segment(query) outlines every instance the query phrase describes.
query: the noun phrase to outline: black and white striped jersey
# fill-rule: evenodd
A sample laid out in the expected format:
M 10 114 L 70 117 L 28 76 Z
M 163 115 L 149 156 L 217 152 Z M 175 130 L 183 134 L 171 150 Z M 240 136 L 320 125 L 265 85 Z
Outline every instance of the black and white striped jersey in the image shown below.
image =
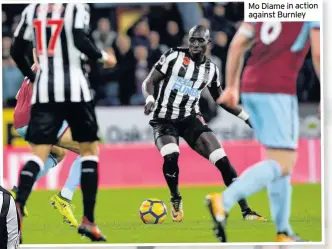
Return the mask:
M 11 196 L 9 192 L 0 186 L 0 248 L 6 248 L 15 249 L 19 247 L 20 239 L 20 224 L 17 211 L 13 197 Z
M 53 4 L 31 4 L 23 11 L 22 16 L 14 35 L 15 39 L 20 38 L 34 43 L 37 53 L 39 61 L 39 69 L 35 78 L 34 87 L 32 98 L 32 104 L 39 103 L 70 102 L 90 102 L 93 98 L 89 82 L 84 74 L 83 67 L 83 54 L 76 44 L 75 30 L 88 30 L 90 21 L 90 11 L 89 6 L 85 4 L 61 3 L 55 3 Z M 97 56 L 102 57 L 101 53 L 98 49 Z
M 185 48 L 173 48 L 166 52 L 155 65 L 155 69 L 165 75 L 159 87 L 158 95 L 156 99 L 156 103 L 154 110 L 153 118 L 177 119 L 181 119 L 190 115 L 199 113 L 199 101 L 203 88 L 207 87 L 220 88 L 220 81 L 219 70 L 215 64 L 211 62 L 210 58 L 205 57 L 205 60 L 201 63 L 194 62 L 190 57 L 189 49 Z

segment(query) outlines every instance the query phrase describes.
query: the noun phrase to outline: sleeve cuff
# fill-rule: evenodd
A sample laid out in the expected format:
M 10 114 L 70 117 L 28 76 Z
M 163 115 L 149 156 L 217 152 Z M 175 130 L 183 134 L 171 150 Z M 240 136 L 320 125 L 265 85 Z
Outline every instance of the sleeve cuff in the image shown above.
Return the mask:
M 164 75 L 166 74 L 160 70 L 162 69 L 160 69 L 155 66 L 154 69 Z
M 243 110 L 238 114 L 238 118 L 239 118 L 245 121 L 249 119 L 249 117 L 248 113 L 247 113 Z
M 98 60 L 101 62 L 103 62 L 108 61 L 109 57 L 109 56 L 105 51 L 101 51 L 102 57 Z

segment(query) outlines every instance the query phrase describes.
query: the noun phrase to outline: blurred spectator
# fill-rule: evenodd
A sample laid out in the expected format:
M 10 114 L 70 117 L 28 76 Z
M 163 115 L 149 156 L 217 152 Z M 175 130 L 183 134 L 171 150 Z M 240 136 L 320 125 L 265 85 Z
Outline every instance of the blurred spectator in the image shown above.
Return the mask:
M 156 31 L 159 33 L 160 39 L 160 44 L 165 44 L 166 46 L 168 42 L 168 38 L 167 23 L 170 21 L 176 22 L 178 27 L 180 36 L 183 36 L 184 32 L 184 28 L 182 24 L 182 20 L 181 15 L 178 10 L 177 3 L 164 3 L 162 7 L 160 6 L 152 6 L 150 12 L 147 16 L 151 29 L 151 30 Z M 197 23 L 196 21 L 195 24 Z
M 146 18 L 150 28 L 150 30 L 154 31 L 158 31 L 158 33 L 162 33 L 164 31 L 166 22 L 166 17 L 165 10 L 164 6 L 160 5 L 155 5 L 157 6 L 150 6 L 148 11 L 144 10 L 143 11 L 145 14 L 144 18 Z
M 144 80 L 145 80 L 149 73 L 148 63 L 147 58 L 148 60 L 148 49 L 144 46 L 136 46 L 134 50 L 134 54 L 136 61 L 135 73 L 136 83 L 136 90 L 134 95 L 132 96 L 130 101 L 132 105 L 138 105 L 143 104 L 145 103 L 145 99 L 142 93 L 142 84 Z
M 193 2 L 192 3 L 186 2 L 177 2 L 176 5 L 182 20 L 184 32 L 188 33 L 191 28 L 199 23 L 201 18 L 202 18 L 202 13 L 199 3 Z
M 119 54 L 118 53 L 117 57 L 120 57 L 127 54 L 129 52 L 130 52 L 131 45 L 131 41 L 129 37 L 125 35 L 119 35 L 116 40 L 116 46 L 118 50 Z
M 214 31 L 222 31 L 226 33 L 230 36 L 233 36 L 235 30 L 231 23 L 226 19 L 225 14 L 225 7 L 223 3 L 217 3 L 214 8 L 214 12 L 212 17 L 211 18 L 211 29 Z
M 149 37 L 150 29 L 147 20 L 143 19 L 144 20 L 140 20 L 137 24 L 135 24 L 133 28 L 132 43 L 132 47 L 139 46 L 144 46 L 148 48 L 150 46 L 149 41 Z
M 211 49 L 211 53 L 217 57 L 221 60 L 221 72 L 222 72 L 221 76 L 221 80 L 224 82 L 225 69 L 227 57 L 228 41 L 228 37 L 226 33 L 224 32 L 216 32 L 215 34 L 214 41 L 214 45 L 212 51 Z
M 211 17 L 213 14 L 214 3 L 210 2 L 202 2 L 201 5 L 203 11 L 204 17 Z
M 202 18 L 200 22 L 200 26 L 201 25 L 206 28 L 210 30 L 211 29 L 210 25 L 211 27 L 210 21 L 208 19 L 204 18 Z
M 167 30 L 165 43 L 163 43 L 169 47 L 176 47 L 181 45 L 182 41 L 182 36 L 180 33 L 180 32 L 178 24 L 174 21 L 169 21 L 167 24 L 166 28 Z
M 219 31 L 221 32 L 216 32 L 214 36 L 215 36 L 214 39 L 215 43 L 214 50 L 217 51 L 218 51 L 217 48 L 222 48 L 224 51 L 226 47 L 227 49 L 228 41 L 228 36 L 225 32 Z M 225 54 L 224 52 L 223 54 Z
M 135 83 L 135 74 L 134 74 L 136 62 L 133 52 L 131 48 L 131 41 L 129 37 L 124 35 L 119 35 L 116 40 L 116 45 L 115 52 L 118 62 L 114 75 L 119 83 L 119 97 L 121 105 L 129 105 L 131 96 L 135 93 L 136 88 Z
M 189 35 L 185 35 L 182 40 L 182 45 L 180 46 L 187 47 L 189 46 L 188 41 L 189 43 L 188 36 Z
M 10 49 L 12 41 L 12 39 L 10 37 L 6 36 L 5 35 L 2 39 L 2 58 L 7 60 L 10 55 Z
M 180 29 L 180 33 L 184 33 L 182 21 L 181 15 L 177 6 L 178 3 L 165 3 L 164 8 L 165 6 L 164 14 L 166 18 L 166 23 L 169 21 L 173 21 L 177 23 Z
M 111 26 L 110 21 L 106 18 L 100 18 L 98 22 L 98 26 L 97 30 L 93 31 L 92 36 L 96 44 L 96 45 L 99 49 L 110 48 L 112 45 L 116 37 L 116 32 L 111 30 Z
M 7 15 L 3 10 L 2 12 L 2 36 L 9 36 L 11 34 L 10 29 L 7 22 L 8 21 L 7 19 Z
M 150 71 L 154 65 L 159 59 L 164 52 L 166 52 L 167 48 L 168 47 L 164 45 L 160 45 L 159 40 L 160 42 L 160 37 L 158 33 L 154 31 L 151 31 L 150 34 L 149 38 L 150 44 L 150 49 L 148 59 L 148 67 Z
M 14 15 L 12 27 L 11 28 L 11 32 L 14 33 L 20 21 L 21 17 L 20 15 L 16 15 L 15 17 Z

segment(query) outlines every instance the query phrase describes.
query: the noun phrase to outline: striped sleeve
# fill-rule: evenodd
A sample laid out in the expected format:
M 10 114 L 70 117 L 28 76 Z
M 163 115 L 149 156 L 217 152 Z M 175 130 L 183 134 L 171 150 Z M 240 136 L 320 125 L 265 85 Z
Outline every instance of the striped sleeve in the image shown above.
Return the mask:
M 74 11 L 75 15 L 74 28 L 77 29 L 82 29 L 86 32 L 88 32 L 89 28 L 90 20 L 90 9 L 88 5 L 86 4 L 76 4 L 76 7 Z
M 178 52 L 173 50 L 174 49 L 170 49 L 164 53 L 160 58 L 158 62 L 155 64 L 154 68 L 158 71 L 163 74 L 167 74 L 166 73 L 169 67 L 170 62 L 176 59 L 178 54 Z
M 32 18 L 34 14 L 35 6 L 34 4 L 29 4 L 24 10 L 21 15 L 21 19 L 14 33 L 14 37 L 16 38 L 20 38 L 29 41 L 33 41 L 34 35 L 32 21 L 33 18 Z
M 220 79 L 220 74 L 219 70 L 220 71 L 218 67 L 215 65 L 214 64 L 215 69 L 214 72 L 215 70 L 212 80 L 208 86 L 208 87 L 212 87 L 219 88 L 221 86 Z
M 7 222 L 8 242 L 8 248 L 16 249 L 19 248 L 20 238 L 20 230 L 17 211 L 15 204 L 15 202 L 12 196 L 10 196 L 10 204 L 8 213 L 7 218 Z
M 20 229 L 17 210 L 16 208 L 14 199 L 8 191 L 4 189 L 0 186 L 0 221 L 1 230 L 7 234 L 7 236 L 0 236 L 0 244 L 1 248 L 6 248 L 14 249 L 18 248 L 19 244 L 20 233 Z M 3 247 L 3 245 L 7 246 Z

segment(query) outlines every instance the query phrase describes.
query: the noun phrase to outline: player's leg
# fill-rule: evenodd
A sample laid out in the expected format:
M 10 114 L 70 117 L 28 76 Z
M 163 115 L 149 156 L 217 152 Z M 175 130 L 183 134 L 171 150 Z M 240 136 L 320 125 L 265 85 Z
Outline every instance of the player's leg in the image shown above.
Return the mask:
M 270 204 L 271 215 L 276 225 L 277 234 L 277 242 L 286 242 L 301 241 L 301 238 L 295 235 L 290 224 L 292 194 L 291 175 L 293 168 L 296 163 L 297 155 L 296 150 L 298 142 L 299 130 L 298 102 L 296 96 L 281 96 L 280 102 L 282 102 L 288 111 L 284 113 L 284 122 L 286 122 L 290 125 L 283 129 L 283 134 L 292 134 L 291 138 L 285 139 L 287 141 L 278 142 L 279 146 L 267 146 L 267 157 L 271 160 L 278 162 L 282 170 L 283 177 L 281 177 L 277 180 L 272 182 L 268 185 L 268 192 Z M 281 108 L 278 104 L 275 108 Z M 279 150 L 278 147 L 282 147 Z
M 36 181 L 37 181 L 47 174 L 50 170 L 61 162 L 66 155 L 66 150 L 55 146 L 52 146 L 51 151 L 45 163 L 44 167 L 39 173 L 37 176 Z
M 23 167 L 20 173 L 17 195 L 16 201 L 20 216 L 22 219 L 23 209 L 30 194 L 33 186 L 40 171 L 43 167 L 50 153 L 52 145 L 57 142 L 57 131 L 60 129 L 62 121 L 56 108 L 55 105 L 49 104 L 38 104 L 31 107 L 31 118 L 28 127 L 26 138 L 26 140 L 32 143 L 32 156 Z
M 163 168 L 163 173 L 168 186 L 170 191 L 171 196 L 176 198 L 180 197 L 180 193 L 178 187 L 178 177 L 179 173 L 178 162 L 179 152 L 178 141 L 176 137 L 169 135 L 166 135 L 159 137 L 156 142 L 156 145 L 164 159 Z
M 68 223 L 73 226 L 77 227 L 78 223 L 73 213 L 71 203 L 73 194 L 80 182 L 80 177 L 81 167 L 80 156 L 78 156 L 73 163 L 70 169 L 69 175 L 64 186 L 58 195 L 54 195 L 51 199 L 51 203 L 60 213 L 64 217 L 64 222 Z M 49 172 L 51 168 L 55 167 L 59 163 L 60 163 L 66 154 L 66 149 L 70 150 L 79 154 L 79 147 L 78 143 L 72 140 L 71 132 L 68 126 L 67 122 L 63 122 L 63 124 L 58 133 L 58 146 L 52 146 L 51 152 L 43 168 L 39 173 L 36 180 L 37 181 Z M 24 138 L 26 134 L 27 127 L 22 127 L 16 131 Z M 12 191 L 15 197 L 17 190 L 15 186 Z M 27 211 L 25 207 L 24 214 L 27 215 Z
M 55 150 L 52 149 L 50 154 L 44 166 L 40 171 L 37 176 L 36 181 L 37 181 L 43 176 L 47 174 L 50 170 L 52 168 L 58 164 L 63 158 L 65 155 L 65 150 L 58 148 L 59 149 Z M 16 129 L 17 133 L 22 137 L 25 138 L 27 132 L 28 126 L 29 125 L 27 125 L 20 128 Z M 17 189 L 16 185 L 15 187 L 14 185 L 13 187 L 10 192 L 12 192 L 11 193 L 15 200 L 16 199 Z M 23 211 L 24 215 L 24 216 L 28 216 L 28 212 L 26 207 L 25 206 Z
M 184 215 L 182 197 L 179 190 L 179 170 L 178 163 L 179 153 L 178 138 L 169 135 L 165 135 L 158 138 L 156 144 L 164 160 L 163 167 L 163 171 L 164 177 L 167 183 L 171 196 L 171 215 L 174 222 L 182 222 Z
M 65 185 L 61 192 L 64 195 L 56 195 L 52 197 L 51 202 L 54 207 L 57 208 L 64 218 L 64 221 L 76 227 L 78 224 L 73 214 L 71 204 L 72 194 L 76 188 L 79 184 L 80 176 L 80 161 L 79 156 L 74 162 L 70 170 L 70 172 Z M 51 153 L 46 161 L 44 166 L 37 176 L 36 181 L 37 181 L 45 175 L 54 167 L 62 161 L 66 154 L 66 150 L 62 148 L 71 149 L 69 150 L 79 153 L 78 143 L 72 141 L 70 129 L 69 131 L 68 127 L 68 123 L 64 122 L 58 133 L 58 139 L 61 140 L 57 143 L 62 147 L 52 146 Z M 28 126 L 23 126 L 25 127 L 18 128 L 17 131 L 19 135 L 25 138 L 27 131 Z M 11 191 L 14 198 L 16 198 L 17 188 L 15 185 Z M 28 212 L 25 206 L 24 211 L 24 215 L 28 217 Z
M 59 131 L 59 140 L 57 144 L 57 146 L 71 151 L 77 154 L 80 154 L 80 150 L 79 143 L 73 140 L 72 135 L 72 133 L 70 127 L 69 127 L 67 122 L 64 122 L 64 127 L 63 125 L 62 130 Z
M 267 160 L 258 163 L 253 170 L 262 169 L 260 173 L 257 172 L 253 178 L 257 178 L 260 183 L 268 188 L 271 210 L 271 214 L 273 219 L 276 224 L 279 235 L 277 240 L 284 241 L 292 241 L 299 238 L 293 238 L 293 232 L 289 222 L 290 215 L 291 197 L 292 190 L 290 182 L 290 174 L 296 162 L 296 153 L 298 134 L 298 116 L 297 101 L 295 97 L 280 94 L 276 96 L 263 95 L 261 96 L 252 95 L 246 102 L 246 94 L 243 99 L 248 109 L 250 116 L 254 116 L 253 112 L 265 118 L 267 123 L 258 122 L 254 117 L 253 121 L 255 130 L 260 130 L 260 132 L 256 132 L 259 140 L 267 149 Z M 277 171 L 272 181 L 268 181 L 259 175 L 264 171 L 269 172 Z M 252 101 L 260 101 L 257 104 Z M 263 126 L 268 125 L 269 129 Z M 249 174 L 254 174 L 250 172 L 246 172 Z
M 82 156 L 78 155 L 74 162 L 73 163 L 70 169 L 69 175 L 63 188 L 60 193 L 62 197 L 66 198 L 66 199 L 71 201 L 73 196 L 74 192 L 80 183 L 81 165 L 81 157 Z M 80 150 L 78 142 L 74 141 L 73 140 L 71 130 L 68 126 L 60 136 L 59 139 L 58 146 L 62 148 L 65 148 L 80 155 Z
M 99 156 L 98 141 L 99 139 L 97 135 L 98 127 L 93 103 L 69 103 L 64 111 L 66 114 L 66 119 L 71 129 L 73 140 L 79 143 L 81 158 L 81 187 L 83 199 L 83 205 L 84 215 L 78 230 L 79 233 L 88 237 L 94 241 L 106 241 L 106 238 L 101 233 L 95 223 L 94 211 L 95 207 L 98 188 L 98 168 Z
M 73 207 L 71 203 L 74 193 L 76 189 L 80 183 L 81 171 L 81 163 L 80 156 L 78 155 L 74 162 L 72 163 L 69 174 L 65 183 L 65 184 L 59 193 L 51 197 L 51 205 L 56 209 L 57 209 L 62 216 L 64 222 L 69 224 L 74 227 L 78 227 L 78 223 L 74 215 L 73 211 Z M 72 138 L 71 131 L 66 121 L 64 121 L 62 126 L 58 133 L 58 141 L 57 146 L 53 146 L 54 149 L 59 149 L 64 150 L 63 148 L 70 150 L 79 154 L 79 148 L 78 143 L 73 141 Z
M 296 125 L 298 118 L 298 114 L 291 110 L 294 103 L 291 97 L 284 95 L 254 94 L 244 94 L 242 97 L 243 102 L 250 116 L 253 127 L 260 142 L 268 148 L 268 159 L 260 162 L 247 169 L 234 183 L 221 194 L 212 194 L 207 197 L 208 205 L 211 213 L 214 219 L 217 237 L 220 237 L 222 241 L 226 241 L 224 228 L 227 214 L 238 200 L 251 195 L 263 189 L 268 187 L 272 201 L 271 203 L 273 207 L 271 209 L 273 218 L 282 220 L 289 225 L 280 226 L 278 221 L 276 221 L 278 233 L 283 233 L 278 236 L 278 241 L 301 241 L 298 237 L 293 236 L 292 231 L 280 231 L 281 227 L 286 227 L 290 228 L 289 222 L 285 222 L 285 217 L 289 217 L 290 204 L 289 201 L 291 192 L 291 188 L 288 177 L 295 163 L 295 152 L 293 151 L 297 146 L 297 129 Z M 272 192 L 280 194 L 278 202 L 272 196 Z
M 179 142 L 179 136 L 176 127 L 171 123 L 164 120 L 151 120 L 150 124 L 153 128 L 155 142 L 157 147 L 161 154 L 164 160 L 163 167 L 163 171 L 164 177 L 167 183 L 171 196 L 171 214 L 173 221 L 178 222 L 182 221 L 184 214 L 183 209 L 182 198 L 180 194 L 178 185 L 179 173 L 178 160 L 180 151 L 178 146 Z
M 56 147 L 53 146 L 49 155 L 42 170 L 41 170 L 37 176 L 36 181 L 37 181 L 45 175 L 54 167 L 60 162 L 62 161 L 66 154 L 66 150 Z M 26 126 L 16 129 L 17 133 L 22 137 L 25 138 L 27 132 L 28 126 L 27 124 Z
M 204 121 L 203 117 L 199 116 L 193 116 L 186 121 L 184 125 L 185 127 L 183 134 L 183 137 L 191 148 L 193 148 L 195 151 L 215 165 L 220 172 L 226 186 L 230 186 L 238 177 L 237 173 L 234 168 L 231 164 L 228 158 L 224 149 L 222 148 L 220 143 L 212 131 Z M 242 212 L 243 219 L 248 220 L 266 220 L 266 219 L 254 211 L 250 209 L 246 199 L 242 199 L 238 201 L 238 202 Z

